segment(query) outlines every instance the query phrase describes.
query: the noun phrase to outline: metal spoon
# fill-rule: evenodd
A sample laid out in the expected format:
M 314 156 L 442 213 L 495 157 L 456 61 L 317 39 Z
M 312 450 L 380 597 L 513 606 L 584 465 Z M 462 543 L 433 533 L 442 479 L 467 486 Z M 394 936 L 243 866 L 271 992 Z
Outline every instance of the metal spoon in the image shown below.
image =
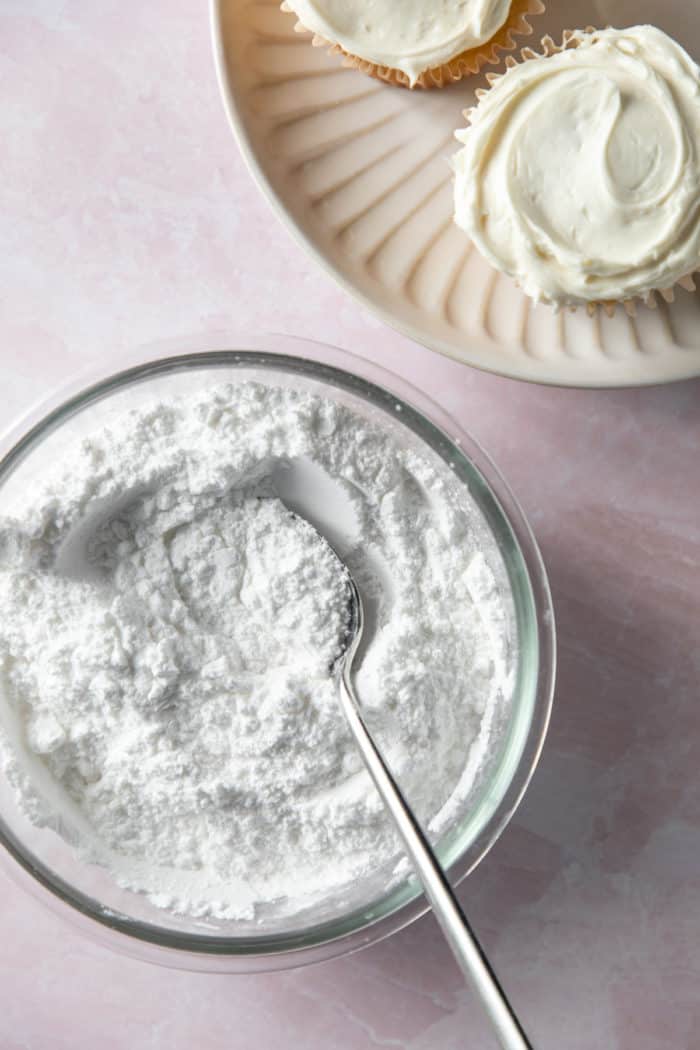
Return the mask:
M 437 920 L 459 966 L 483 1005 L 504 1050 L 533 1050 L 531 1045 L 453 892 L 452 888 L 421 827 L 388 768 L 364 721 L 353 685 L 353 664 L 363 634 L 364 616 L 362 598 L 349 570 L 347 576 L 350 595 L 350 620 L 345 648 L 338 657 L 335 668 L 339 678 L 340 699 L 346 719 L 358 745 L 367 768 L 396 826 Z

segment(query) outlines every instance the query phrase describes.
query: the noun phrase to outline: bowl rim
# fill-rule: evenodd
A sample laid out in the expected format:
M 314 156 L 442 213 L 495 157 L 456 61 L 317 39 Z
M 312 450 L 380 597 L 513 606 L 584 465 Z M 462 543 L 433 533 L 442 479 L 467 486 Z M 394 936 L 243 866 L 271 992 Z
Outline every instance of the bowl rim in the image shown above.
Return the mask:
M 394 414 L 399 405 L 403 424 L 419 423 L 418 437 L 426 428 L 483 483 L 484 491 L 493 502 L 492 511 L 502 519 L 521 559 L 530 593 L 537 646 L 537 666 L 530 722 L 512 776 L 485 825 L 448 868 L 455 886 L 477 866 L 504 830 L 521 800 L 539 760 L 550 719 L 556 670 L 556 635 L 549 583 L 537 543 L 518 501 L 488 454 L 440 405 L 402 377 L 351 352 L 313 341 L 280 335 L 220 337 L 221 349 L 193 349 L 191 340 L 170 341 L 137 348 L 127 366 L 117 371 L 89 369 L 43 399 L 0 435 L 0 487 L 27 454 L 64 421 L 136 383 L 188 369 L 210 369 L 220 367 L 262 367 L 336 386 Z M 364 921 L 344 929 L 347 917 L 286 934 L 234 937 L 177 931 L 117 913 L 66 882 L 30 851 L 0 818 L 0 844 L 31 879 L 19 881 L 43 901 L 96 936 L 112 938 L 110 946 L 149 961 L 191 969 L 255 972 L 290 968 L 346 954 L 390 936 L 429 910 L 414 878 L 402 881 L 404 899 L 373 917 L 374 906 L 362 909 Z M 393 890 L 375 904 L 397 895 Z

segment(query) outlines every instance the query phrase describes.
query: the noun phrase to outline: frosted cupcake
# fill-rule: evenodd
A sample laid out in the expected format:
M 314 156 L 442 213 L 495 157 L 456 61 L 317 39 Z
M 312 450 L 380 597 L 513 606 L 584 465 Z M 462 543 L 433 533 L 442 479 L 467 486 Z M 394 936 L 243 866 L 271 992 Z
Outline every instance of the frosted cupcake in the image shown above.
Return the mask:
M 558 306 L 629 301 L 690 282 L 688 276 L 700 268 L 700 69 L 677 43 L 655 27 L 641 26 L 622 30 L 580 31 L 567 35 L 561 48 L 545 39 L 543 56 L 525 50 L 523 60 L 495 79 L 470 114 L 470 127 L 456 135 L 465 144 L 455 158 L 455 220 L 494 267 L 512 276 L 530 297 Z
M 385 81 L 409 87 L 440 87 L 479 70 L 484 64 L 497 62 L 501 51 L 510 51 L 516 46 L 515 37 L 532 33 L 527 16 L 544 11 L 542 0 L 283 0 L 282 9 L 297 16 L 297 30 L 312 32 L 314 45 L 330 47 L 333 52 L 344 55 L 347 63 Z

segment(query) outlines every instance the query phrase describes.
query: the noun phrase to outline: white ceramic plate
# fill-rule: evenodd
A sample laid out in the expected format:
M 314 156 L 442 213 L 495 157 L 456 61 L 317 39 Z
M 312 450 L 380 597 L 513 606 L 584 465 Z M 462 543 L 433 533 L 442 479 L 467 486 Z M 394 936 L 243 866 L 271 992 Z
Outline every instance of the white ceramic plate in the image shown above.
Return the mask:
M 601 311 L 590 317 L 582 310 L 557 314 L 545 306 L 534 307 L 511 280 L 491 269 L 452 222 L 450 157 L 457 147 L 452 137 L 483 78 L 475 78 L 442 90 L 412 92 L 385 85 L 342 65 L 339 59 L 311 45 L 308 35 L 294 33 L 294 17 L 281 11 L 277 0 L 212 0 L 211 9 L 215 53 L 221 89 L 232 127 L 255 178 L 300 240 L 343 286 L 388 323 L 423 344 L 468 364 L 520 379 L 577 386 L 607 386 L 649 384 L 700 375 L 700 294 L 678 290 L 674 303 L 659 302 L 655 310 L 641 305 L 632 319 L 619 307 L 611 318 Z M 693 56 L 700 60 L 700 4 L 684 0 L 549 0 L 550 12 L 533 20 L 534 35 L 527 42 L 537 41 L 548 32 L 558 38 L 565 27 L 653 22 L 682 41 Z

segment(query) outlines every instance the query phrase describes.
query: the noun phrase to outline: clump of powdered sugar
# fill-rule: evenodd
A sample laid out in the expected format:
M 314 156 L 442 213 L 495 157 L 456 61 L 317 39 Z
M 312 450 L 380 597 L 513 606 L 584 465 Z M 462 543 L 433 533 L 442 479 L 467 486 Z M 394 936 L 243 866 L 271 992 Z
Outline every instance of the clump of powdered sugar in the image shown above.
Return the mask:
M 35 822 L 68 828 L 71 819 L 58 820 L 61 798 L 80 821 L 70 833 L 84 853 L 163 906 L 195 916 L 236 917 L 268 901 L 326 892 L 361 878 L 398 854 L 397 841 L 343 721 L 331 668 L 347 631 L 348 583 L 341 564 L 317 533 L 277 498 L 271 479 L 280 465 L 309 462 L 342 490 L 343 516 L 351 510 L 353 534 L 343 555 L 369 597 L 376 623 L 356 681 L 368 719 L 417 813 L 437 830 L 453 818 L 468 795 L 488 748 L 491 726 L 510 698 L 512 653 L 504 599 L 489 567 L 477 513 L 445 468 L 400 445 L 391 434 L 337 403 L 295 391 L 246 382 L 132 410 L 89 438 L 0 522 L 0 678 L 4 700 L 21 726 L 19 740 L 4 745 L 5 766 L 23 807 Z M 27 772 L 26 756 L 39 763 L 57 792 L 49 798 Z

